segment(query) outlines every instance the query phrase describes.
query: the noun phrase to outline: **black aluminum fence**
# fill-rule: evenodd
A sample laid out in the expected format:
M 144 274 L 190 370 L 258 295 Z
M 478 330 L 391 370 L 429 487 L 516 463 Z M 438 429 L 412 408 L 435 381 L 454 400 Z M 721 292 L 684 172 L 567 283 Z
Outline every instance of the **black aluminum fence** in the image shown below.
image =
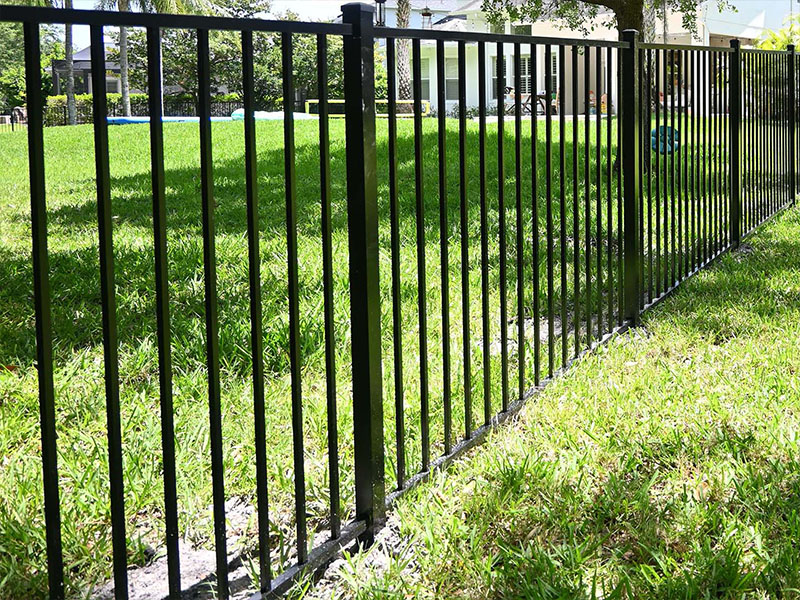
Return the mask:
M 164 144 L 160 99 L 160 27 L 197 29 L 205 339 L 217 594 L 227 598 L 230 554 L 227 546 L 221 396 L 220 346 L 208 38 L 210 29 L 241 31 L 245 119 L 243 123 L 249 328 L 248 356 L 252 393 L 257 534 L 250 557 L 258 567 L 260 597 L 285 591 L 301 573 L 319 567 L 355 538 L 368 543 L 383 523 L 386 504 L 476 443 L 577 358 L 637 321 L 641 313 L 795 199 L 796 184 L 796 80 L 794 51 L 773 53 L 739 49 L 640 44 L 632 31 L 620 43 L 474 33 L 374 28 L 371 7 L 345 5 L 342 25 L 1 7 L 0 20 L 24 23 L 30 123 L 28 127 L 35 314 L 50 597 L 65 596 L 51 305 L 38 24 L 71 22 L 91 26 L 95 115 L 106 115 L 103 26 L 146 27 L 148 41 L 150 138 L 160 414 L 163 515 L 170 598 L 181 596 L 178 497 L 173 395 Z M 260 198 L 258 153 L 265 150 L 255 120 L 253 36 L 263 31 L 281 33 L 283 96 L 293 98 L 293 38 L 299 34 L 318 37 L 319 120 L 314 145 L 321 252 L 319 290 L 320 320 L 301 319 L 298 244 L 298 161 L 292 108 L 285 109 L 282 131 L 285 272 L 268 287 L 262 287 Z M 115 274 L 108 128 L 105 119 L 93 119 L 108 444 L 110 514 L 116 596 L 127 597 L 128 566 Z M 266 419 L 265 337 L 262 304 L 286 298 L 291 465 L 278 465 L 294 486 L 291 517 L 271 516 L 273 473 Z M 324 396 L 323 507 L 311 506 L 307 481 L 308 454 L 304 394 L 304 343 L 313 328 L 322 331 Z M 328 97 L 328 35 L 344 37 L 346 192 L 335 185 Z M 375 38 L 385 41 L 389 97 L 388 119 L 375 121 Z M 399 71 L 412 65 L 413 119 L 398 118 Z M 431 64 L 430 93 L 439 103 L 435 119 L 423 119 L 423 58 Z M 346 216 L 348 267 L 332 241 L 337 211 Z M 539 116 L 521 90 L 533 87 L 544 74 L 543 113 Z M 352 432 L 339 430 L 343 401 L 352 402 Z M 346 381 L 336 380 L 343 347 L 349 362 Z M 338 298 L 337 275 L 347 281 L 348 299 Z M 346 329 L 337 322 L 337 308 L 348 314 Z M 342 461 L 343 449 L 352 453 L 352 465 Z
M 199 116 L 199 102 L 182 99 L 175 99 L 167 97 L 163 103 L 163 116 L 188 116 L 195 117 Z M 63 126 L 70 125 L 66 105 L 45 105 L 44 120 L 44 126 Z M 243 108 L 243 103 L 231 101 L 212 101 L 209 106 L 212 117 L 230 117 L 235 110 Z M 79 104 L 76 108 L 76 124 L 93 124 L 94 111 L 91 105 Z M 149 116 L 149 102 L 135 101 L 131 105 L 131 116 Z M 118 117 L 124 116 L 121 105 L 115 105 L 113 109 L 108 111 L 107 116 Z
M 25 131 L 26 124 L 24 122 L 20 122 L 20 119 L 15 112 L 12 112 L 7 115 L 0 115 L 0 133 L 5 132 Z

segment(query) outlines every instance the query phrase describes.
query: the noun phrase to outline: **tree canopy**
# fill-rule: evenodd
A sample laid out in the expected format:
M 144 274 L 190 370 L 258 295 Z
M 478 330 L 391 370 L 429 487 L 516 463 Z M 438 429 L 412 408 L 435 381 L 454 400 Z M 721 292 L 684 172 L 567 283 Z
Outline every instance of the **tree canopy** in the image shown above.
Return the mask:
M 657 15 L 663 18 L 664 12 L 681 14 L 683 27 L 688 31 L 696 33 L 698 9 L 704 0 L 483 0 L 483 9 L 489 14 L 491 21 L 533 22 L 544 20 L 552 20 L 566 27 L 587 33 L 599 25 L 614 26 L 621 32 L 627 29 L 635 29 L 648 38 L 647 31 L 653 28 L 652 16 Z M 721 8 L 732 8 L 731 4 L 726 0 L 713 0 Z M 646 13 L 650 17 L 645 20 Z
M 766 30 L 756 44 L 760 49 L 769 50 L 785 50 L 791 45 L 800 46 L 800 15 L 785 19 L 783 28 L 776 30 Z
M 256 32 L 253 37 L 254 73 L 254 89 L 258 110 L 272 110 L 281 107 L 283 102 L 282 77 L 281 35 L 276 33 Z M 190 30 L 164 29 L 162 33 L 163 75 L 165 88 L 180 88 L 182 94 L 196 97 L 198 89 L 196 65 L 197 53 L 196 31 Z M 211 68 L 212 93 L 227 93 L 242 94 L 241 36 L 235 31 L 211 31 L 209 37 L 209 60 Z M 293 55 L 295 87 L 309 98 L 317 98 L 317 56 L 316 35 L 294 35 L 293 40 Z M 144 31 L 130 31 L 128 41 L 130 83 L 132 88 L 147 90 L 147 58 L 146 37 Z M 329 98 L 343 98 L 344 90 L 342 39 L 338 36 L 328 36 L 329 71 L 328 80 Z M 376 65 L 376 92 L 379 97 L 385 97 L 386 91 L 385 69 Z M 297 15 L 290 12 L 278 17 L 285 20 L 297 20 Z M 114 50 L 110 56 L 110 60 L 117 60 L 118 51 Z
M 24 46 L 22 25 L 18 23 L 2 22 L 0 26 L 0 112 L 6 112 L 15 106 L 23 105 L 25 101 L 25 73 L 24 56 L 21 50 Z M 64 58 L 64 48 L 53 26 L 42 26 L 41 31 L 42 77 L 43 93 L 49 94 L 52 86 L 52 79 L 49 67 L 53 60 Z

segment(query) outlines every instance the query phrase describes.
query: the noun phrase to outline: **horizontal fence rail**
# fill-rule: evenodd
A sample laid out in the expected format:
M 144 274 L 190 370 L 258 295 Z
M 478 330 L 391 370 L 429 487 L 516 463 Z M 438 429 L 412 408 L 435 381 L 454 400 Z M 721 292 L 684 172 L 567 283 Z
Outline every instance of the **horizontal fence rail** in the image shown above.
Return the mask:
M 93 535 L 109 537 L 112 551 L 105 567 L 116 598 L 126 598 L 135 558 L 133 498 L 126 462 L 156 462 L 160 497 L 151 517 L 165 555 L 169 599 L 198 584 L 182 579 L 181 564 L 195 520 L 210 514 L 209 545 L 215 550 L 212 584 L 218 598 L 230 597 L 230 570 L 249 560 L 258 598 L 276 596 L 354 542 L 369 544 L 384 523 L 386 506 L 472 446 L 578 358 L 638 321 L 640 314 L 795 200 L 797 173 L 797 54 L 743 49 L 644 44 L 630 31 L 619 42 L 375 27 L 367 5 L 348 4 L 337 24 L 12 7 L 0 6 L 0 21 L 22 23 L 25 35 L 28 152 L 35 356 L 27 359 L 38 385 L 46 565 L 40 564 L 51 599 L 81 592 L 81 568 L 75 562 L 76 481 L 58 470 L 65 448 L 61 406 L 69 401 L 59 384 L 69 343 L 59 336 L 71 302 L 58 243 L 48 250 L 48 219 L 59 173 L 47 170 L 45 125 L 56 123 L 41 92 L 40 24 L 90 25 L 93 94 L 91 109 L 78 118 L 92 127 L 94 145 L 93 252 L 86 277 L 97 276 L 105 419 L 104 470 L 108 514 Z M 115 134 L 109 131 L 103 34 L 112 26 L 146 30 L 148 124 L 140 143 L 149 144 L 144 212 L 142 239 L 149 242 L 139 295 L 148 297 L 156 373 L 152 386 L 137 390 L 128 376 L 129 346 L 148 337 L 128 324 L 130 242 L 113 239 L 123 203 Z M 264 33 L 279 36 L 281 97 L 295 99 L 297 36 L 313 36 L 316 50 L 315 118 L 311 131 L 295 123 L 294 103 L 284 103 L 280 122 L 256 123 L 258 40 Z M 243 121 L 223 130 L 210 119 L 219 112 L 211 95 L 210 38 L 218 31 L 233 32 L 240 48 Z M 196 35 L 197 101 L 176 108 L 162 102 L 162 28 L 189 29 Z M 188 197 L 197 207 L 179 226 L 171 143 L 178 127 L 196 128 L 197 151 Z M 150 394 L 160 436 L 148 457 L 131 456 L 128 404 L 133 393 Z M 252 509 L 251 536 L 234 548 L 230 503 L 241 496 Z M 181 483 L 203 476 L 210 481 L 210 507 L 198 512 Z M 344 68 L 344 119 L 331 118 L 330 71 Z M 387 118 L 376 119 L 376 69 L 386 67 Z M 204 409 L 203 435 L 194 439 L 185 428 L 185 412 Z M 249 439 L 230 440 L 230 421 L 246 409 Z M 229 169 L 217 152 L 235 137 L 241 158 Z M 203 471 L 183 472 L 186 445 L 203 456 Z M 200 118 L 193 124 L 163 125 L 172 110 Z M 202 372 L 203 389 L 186 392 L 185 372 Z M 188 308 L 185 281 L 201 281 L 195 307 Z M 192 244 L 194 272 L 174 258 Z M 252 464 L 252 475 L 242 480 L 231 465 Z M 242 180 L 241 194 L 230 192 L 230 179 Z

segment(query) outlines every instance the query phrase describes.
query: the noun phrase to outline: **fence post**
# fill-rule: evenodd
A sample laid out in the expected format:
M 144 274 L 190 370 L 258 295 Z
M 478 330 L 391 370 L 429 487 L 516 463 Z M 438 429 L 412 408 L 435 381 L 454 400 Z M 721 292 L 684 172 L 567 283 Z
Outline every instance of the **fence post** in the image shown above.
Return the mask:
M 366 520 L 367 528 L 361 540 L 369 544 L 385 519 L 385 498 L 379 278 L 375 119 L 374 54 L 373 7 L 359 3 L 350 3 L 342 6 L 343 23 L 353 26 L 352 34 L 344 36 L 344 92 L 345 96 L 347 203 L 349 236 L 349 257 L 353 394 L 356 519 Z
M 730 85 L 730 96 L 733 100 L 730 104 L 729 110 L 731 178 L 730 201 L 730 236 L 732 248 L 738 248 L 741 238 L 742 187 L 741 166 L 742 159 L 741 148 L 742 107 L 743 103 L 741 79 L 741 56 L 740 39 L 731 39 L 730 44 L 733 50 L 731 62 Z
M 797 169 L 796 160 L 796 114 L 797 110 L 796 87 L 797 83 L 795 70 L 796 66 L 796 59 L 795 46 L 791 43 L 787 48 L 789 61 L 787 74 L 788 84 L 788 89 L 789 111 L 788 119 L 789 133 L 790 197 L 791 205 L 795 203 L 797 191 L 796 182 Z
M 638 224 L 639 198 L 641 126 L 638 110 L 639 104 L 640 87 L 638 63 L 639 59 L 638 34 L 637 30 L 625 30 L 622 35 L 623 41 L 629 44 L 621 48 L 621 89 L 627 91 L 621 100 L 621 117 L 623 197 L 624 218 L 623 222 L 624 234 L 624 316 L 627 323 L 633 326 L 639 323 L 640 271 L 641 258 L 640 253 Z

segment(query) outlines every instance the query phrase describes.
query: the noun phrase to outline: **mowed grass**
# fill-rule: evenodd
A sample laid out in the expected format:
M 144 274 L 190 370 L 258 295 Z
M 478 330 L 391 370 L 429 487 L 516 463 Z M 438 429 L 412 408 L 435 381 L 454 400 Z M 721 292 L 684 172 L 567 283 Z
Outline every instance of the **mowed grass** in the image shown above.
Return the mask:
M 352 557 L 341 578 L 355 598 L 656 598 L 797 598 L 800 594 L 800 467 L 798 439 L 800 421 L 800 214 L 791 209 L 751 237 L 742 251 L 725 255 L 718 264 L 686 283 L 672 297 L 644 316 L 642 327 L 618 337 L 583 360 L 523 409 L 513 427 L 494 433 L 491 440 L 448 472 L 400 499 L 395 510 L 403 543 L 390 552 L 378 545 L 374 551 L 388 555 L 379 570 L 364 555 Z
M 255 504 L 255 443 L 267 444 L 273 564 L 278 572 L 294 559 L 294 499 L 288 339 L 286 220 L 282 123 L 257 123 L 267 440 L 254 440 L 243 136 L 241 123 L 217 123 L 213 125 L 226 497 Z M 111 544 L 102 335 L 92 130 L 89 126 L 46 129 L 45 144 L 62 532 L 68 590 L 79 595 L 110 575 Z M 32 598 L 46 595 L 46 570 L 34 325 L 26 135 L 5 133 L 0 143 L 0 282 L 0 447 L 4 459 L 0 489 L 0 598 Z M 149 139 L 146 125 L 110 128 L 113 219 L 119 336 L 125 496 L 130 565 L 141 564 L 162 547 L 164 515 L 156 334 Z M 165 129 L 166 190 L 178 501 L 181 536 L 192 546 L 212 545 L 210 448 L 208 419 L 198 132 L 194 125 L 166 124 Z M 432 457 L 443 453 L 442 272 L 436 121 L 424 123 L 424 222 L 427 283 L 421 291 L 418 283 L 413 131 L 411 122 L 401 121 L 398 154 L 400 261 L 407 473 L 420 469 L 419 297 L 427 299 Z M 299 282 L 306 504 L 312 545 L 325 540 L 329 516 L 329 494 L 320 214 L 318 129 L 315 122 L 296 123 Z M 461 269 L 457 123 L 449 120 L 446 202 L 452 361 L 453 443 L 464 429 L 461 275 L 467 273 L 469 286 L 474 428 L 482 423 L 481 303 L 478 126 L 470 122 L 467 154 L 470 270 Z M 336 380 L 343 520 L 353 514 L 352 403 L 350 396 L 349 289 L 344 133 L 344 121 L 331 121 Z M 396 487 L 390 244 L 386 121 L 378 121 L 382 319 L 384 357 L 387 489 Z M 491 412 L 500 410 L 498 183 L 496 125 L 490 124 L 487 140 L 487 215 L 490 336 L 492 343 Z M 513 127 L 506 125 L 504 190 L 506 195 L 509 318 L 516 315 L 516 230 Z M 539 127 L 538 159 L 541 290 L 545 290 L 544 126 Z M 527 122 L 523 145 L 524 240 L 532 240 L 530 130 Z M 253 551 L 256 517 L 236 526 L 238 541 L 231 550 Z M 529 242 L 519 250 L 525 260 L 525 282 L 532 281 L 532 250 Z M 516 387 L 516 357 L 510 352 L 510 395 Z M 533 287 L 524 289 L 525 314 L 531 314 Z M 557 244 L 561 214 L 553 215 Z M 532 380 L 532 361 L 526 361 L 527 382 Z M 557 284 L 553 297 L 558 307 L 562 291 Z M 568 201 L 564 224 L 573 222 Z M 559 170 L 550 170 L 557 187 Z
M 445 451 L 443 344 L 449 340 L 452 402 L 451 444 L 464 435 L 464 387 L 472 389 L 472 428 L 484 422 L 483 377 L 490 377 L 490 415 L 501 409 L 500 231 L 496 125 L 490 122 L 486 141 L 488 261 L 481 265 L 478 123 L 469 122 L 466 154 L 469 269 L 462 266 L 457 122 L 448 119 L 445 205 L 450 328 L 444 335 L 442 313 L 442 240 L 436 120 L 425 119 L 423 147 L 425 287 L 419 285 L 413 126 L 405 119 L 398 124 L 398 229 L 406 475 L 418 472 L 422 462 L 420 414 L 421 349 L 428 354 L 431 459 Z M 276 573 L 294 560 L 294 491 L 288 339 L 287 262 L 282 123 L 258 122 L 257 131 L 267 440 L 254 440 L 243 136 L 241 123 L 213 124 L 225 481 L 226 497 L 255 504 L 255 444 L 267 444 L 272 556 Z M 111 544 L 97 225 L 92 132 L 89 126 L 47 129 L 45 139 L 51 288 L 53 300 L 56 402 L 63 541 L 69 592 L 79 595 L 110 575 Z M 527 328 L 525 382 L 533 383 L 533 239 L 537 243 L 540 319 L 548 304 L 547 249 L 553 248 L 553 301 L 556 321 L 565 300 L 569 349 L 572 353 L 574 307 L 597 314 L 602 306 L 604 331 L 617 321 L 617 180 L 608 163 L 616 158 L 616 124 L 603 119 L 600 187 L 596 179 L 596 122 L 590 128 L 590 210 L 584 205 L 583 124 L 579 125 L 577 212 L 573 203 L 572 122 L 565 125 L 564 211 L 559 202 L 562 179 L 557 143 L 549 169 L 545 161 L 545 126 L 538 121 L 536 192 L 538 236 L 534 234 L 531 122 L 523 122 L 521 149 L 521 213 L 517 215 L 513 124 L 505 124 L 503 185 L 506 213 L 509 396 L 513 401 L 518 384 L 516 259 L 522 258 L 522 306 Z M 0 138 L 0 367 L 0 432 L 4 462 L 0 487 L 0 598 L 43 597 L 47 591 L 35 349 L 26 136 L 17 132 Z M 149 138 L 146 125 L 110 128 L 112 189 L 120 361 L 125 496 L 130 565 L 144 564 L 163 547 L 164 514 L 156 333 Z M 212 546 L 210 445 L 208 416 L 198 131 L 192 124 L 165 124 L 166 190 L 178 501 L 181 537 L 196 548 Z M 300 121 L 295 124 L 305 493 L 311 545 L 326 540 L 330 503 L 323 314 L 318 129 L 315 122 Z M 352 413 L 349 332 L 349 291 L 344 122 L 331 120 L 332 226 L 337 412 L 343 521 L 353 516 Z M 395 402 L 391 289 L 391 244 L 386 120 L 378 120 L 379 226 L 387 489 L 396 488 Z M 569 264 L 576 252 L 583 266 L 588 248 L 592 261 L 592 292 L 573 287 L 573 267 L 565 265 L 567 286 L 561 286 L 560 246 L 563 242 Z M 488 276 L 488 311 L 491 371 L 485 374 L 482 352 L 481 275 Z M 235 523 L 232 551 L 250 553 L 255 549 L 255 515 L 246 523 Z M 546 179 L 553 184 L 553 245 L 547 241 Z M 462 329 L 462 275 L 469 291 L 469 345 Z M 427 333 L 420 345 L 420 297 L 426 299 Z M 561 337 L 556 326 L 553 370 L 561 367 Z M 473 365 L 470 381 L 464 382 L 464 345 Z M 542 377 L 548 374 L 546 339 L 541 348 Z M 601 253 L 602 287 L 593 266 Z M 518 216 L 522 226 L 523 247 L 516 245 Z M 611 125 L 612 150 L 607 152 L 607 126 Z M 579 344 L 588 342 L 578 322 Z

